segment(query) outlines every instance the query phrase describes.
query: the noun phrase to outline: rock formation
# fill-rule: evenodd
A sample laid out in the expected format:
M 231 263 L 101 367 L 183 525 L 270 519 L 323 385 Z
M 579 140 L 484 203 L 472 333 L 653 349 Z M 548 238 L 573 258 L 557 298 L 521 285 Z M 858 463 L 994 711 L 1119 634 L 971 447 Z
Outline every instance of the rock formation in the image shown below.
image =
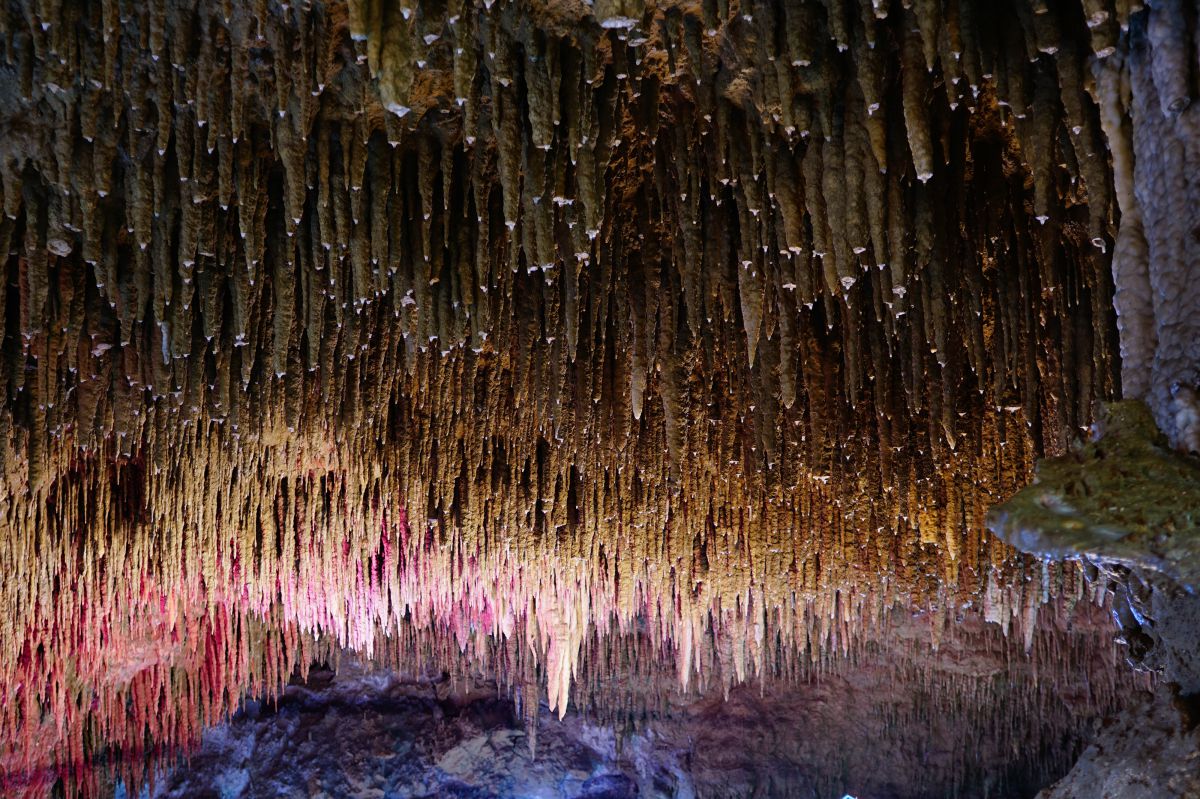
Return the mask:
M 1127 799 L 1149 796 L 1189 798 L 1200 792 L 1200 730 L 1182 719 L 1177 708 L 1161 692 L 1154 698 L 1141 698 L 1132 710 L 1119 719 L 1110 720 L 1067 777 L 1038 795 L 1038 799 L 1075 799 L 1092 795 Z
M 534 735 L 541 702 L 561 718 L 572 707 L 608 724 L 647 724 L 680 697 L 726 695 L 742 683 L 797 685 L 879 651 L 959 703 L 984 703 L 1001 677 L 933 669 L 936 651 L 969 643 L 1062 682 L 1087 674 L 1088 695 L 1066 705 L 1089 717 L 1119 708 L 1133 683 L 1103 627 L 1067 634 L 1096 608 L 1131 608 L 1125 574 L 1023 556 L 985 530 L 985 510 L 1027 485 L 1036 458 L 1066 455 L 1103 400 L 1143 398 L 1174 447 L 1200 449 L 1200 332 L 1198 151 L 1193 3 L 1119 0 L 796 0 L 421 2 L 411 0 L 62 2 L 0 2 L 0 386 L 0 784 L 6 791 L 99 793 L 111 765 L 131 783 L 198 740 L 203 729 L 345 648 L 402 670 L 443 667 L 458 680 L 487 678 L 516 698 Z M 1080 726 L 1030 678 L 1003 690 L 1015 707 L 1081 746 Z M 1061 775 L 1076 752 L 1062 750 L 1031 767 L 1040 778 Z M 900 635 L 913 613 L 929 620 L 919 644 Z M 961 759 L 946 779 L 967 791 Z M 1017 747 L 1017 723 L 998 740 Z

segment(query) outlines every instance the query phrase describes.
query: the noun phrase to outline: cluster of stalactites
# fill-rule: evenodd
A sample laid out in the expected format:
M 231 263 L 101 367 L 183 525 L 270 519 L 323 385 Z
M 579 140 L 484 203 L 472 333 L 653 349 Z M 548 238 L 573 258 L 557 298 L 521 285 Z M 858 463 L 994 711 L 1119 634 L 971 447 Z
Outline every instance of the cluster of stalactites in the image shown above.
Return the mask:
M 884 580 L 910 598 L 981 597 L 989 572 L 1011 556 L 981 533 L 983 508 L 1023 483 L 1038 452 L 1057 449 L 1112 385 L 1104 253 L 1092 243 L 1111 211 L 1083 146 L 1097 114 L 1084 96 L 1059 97 L 1065 56 L 1021 60 L 1003 47 L 1027 40 L 1024 17 L 949 20 L 943 28 L 973 41 L 958 82 L 907 26 L 912 11 L 857 18 L 797 4 L 795 25 L 748 8 L 736 14 L 663 8 L 643 28 L 538 25 L 522 6 L 447 16 L 436 31 L 418 8 L 395 27 L 374 12 L 270 4 L 264 8 L 115 4 L 3 16 L 4 106 L 3 170 L 5 266 L 0 425 L 5 562 L 24 575 L 5 594 L 15 641 L 62 576 L 79 571 L 74 549 L 50 558 L 45 520 L 66 474 L 119 482 L 151 535 L 138 555 L 110 547 L 117 510 L 104 513 L 82 557 L 100 585 L 151 573 L 243 574 L 256 561 L 254 606 L 296 605 L 310 579 L 271 486 L 329 475 L 363 516 L 320 516 L 350 559 L 374 557 L 387 507 L 495 570 L 571 547 L 603 587 L 559 595 L 562 609 L 607 592 L 624 620 L 638 613 L 645 583 L 683 618 L 717 607 L 784 607 L 792 587 L 829 605 L 836 590 Z M 392 43 L 375 29 L 420 34 L 424 65 L 410 80 L 383 75 Z M 356 641 L 334 606 L 304 619 Z M 1087 35 L 1054 15 L 1034 15 L 1067 31 L 1060 52 Z M 565 707 L 570 656 L 555 676 L 555 707 Z M 402 87 L 408 115 L 381 106 L 375 84 L 392 105 Z M 1044 90 L 1001 104 L 1017 84 Z M 79 488 L 84 508 L 101 495 Z
M 525 24 L 521 6 L 496 6 L 481 16 L 458 4 L 430 9 L 353 0 L 349 13 L 386 107 L 401 115 L 427 88 L 426 70 L 443 71 L 452 83 L 467 142 L 497 140 L 509 220 L 520 219 L 554 191 L 551 170 L 530 190 L 525 162 L 531 149 L 569 153 L 581 179 L 572 198 L 583 206 L 574 220 L 590 231 L 604 197 L 605 101 L 613 88 L 634 103 L 633 122 L 655 136 L 655 115 L 667 118 L 680 94 L 693 104 L 701 119 L 685 123 L 686 137 L 704 140 L 705 171 L 733 189 L 743 229 L 735 260 L 747 272 L 738 288 L 751 364 L 772 305 L 759 306 L 762 259 L 812 254 L 812 273 L 799 283 L 801 301 L 812 303 L 816 292 L 853 300 L 851 287 L 876 265 L 874 305 L 901 315 L 925 261 L 946 257 L 920 237 L 922 208 L 898 210 L 895 184 L 932 181 L 942 166 L 956 164 L 938 107 L 980 109 L 995 97 L 1015 129 L 1022 164 L 1033 180 L 1033 212 L 1052 242 L 1061 236 L 1060 207 L 1087 203 L 1087 236 L 1113 265 L 1126 397 L 1146 399 L 1175 445 L 1200 452 L 1200 289 L 1188 278 L 1200 265 L 1193 238 L 1200 225 L 1200 194 L 1182 177 L 1200 166 L 1200 113 L 1194 104 L 1198 5 L 1190 0 L 1083 0 L 1079 3 L 880 0 L 673 3 L 609 2 L 547 20 L 539 31 Z M 683 187 L 679 232 L 694 259 L 704 177 Z M 690 323 L 706 313 L 694 291 L 688 293 Z M 894 221 L 905 216 L 918 227 L 914 243 Z M 582 60 L 582 84 L 571 69 Z M 1121 232 L 1113 230 L 1118 201 Z
M 1086 419 L 1092 398 L 1112 393 L 1108 258 L 1113 204 L 1098 111 L 1085 91 L 1091 49 L 1107 52 L 1118 38 L 1120 13 L 973 4 L 794 4 L 616 9 L 614 19 L 540 20 L 525 6 L 445 8 L 443 13 L 381 3 L 323 8 L 103 4 L 59 18 L 4 13 L 5 106 L 11 129 L 1 159 L 7 269 L 3 358 L 7 394 L 0 424 L 7 462 L 25 461 L 36 484 L 49 439 L 67 432 L 85 446 L 110 433 L 129 454 L 159 426 L 209 418 L 255 436 L 279 406 L 289 425 L 340 426 L 387 401 L 390 384 L 427 352 L 499 350 L 561 438 L 559 413 L 586 417 L 599 397 L 635 422 L 658 400 L 673 461 L 685 462 L 688 403 L 702 400 L 712 418 L 749 424 L 763 465 L 778 463 L 788 427 L 799 418 L 809 441 L 869 441 L 890 487 L 896 452 L 938 459 L 979 440 L 959 419 L 1016 405 L 1039 445 L 1057 450 Z M 702 396 L 709 371 L 733 374 L 731 397 Z M 314 383 L 323 396 L 318 420 L 296 414 Z
M 573 689 L 602 673 L 587 648 L 644 625 L 684 687 L 728 685 L 783 663 L 847 655 L 885 606 L 977 606 L 1032 647 L 1032 615 L 1054 593 L 982 532 L 983 508 L 1026 481 L 1035 456 L 1059 449 L 1114 386 L 1108 262 L 1115 205 L 1087 65 L 1117 44 L 1130 9 L 1089 1 L 1085 13 L 1033 3 L 804 3 L 654 7 L 630 1 L 597 3 L 591 17 L 556 17 L 523 5 L 428 9 L 412 4 L 0 4 L 0 253 L 6 253 L 0 290 L 0 570 L 0 661 L 6 676 L 33 667 L 23 652 L 103 652 L 105 620 L 127 625 L 139 606 L 119 599 L 128 586 L 162 585 L 207 607 L 232 606 L 361 648 L 403 622 L 468 651 L 474 636 L 537 654 L 520 678 L 562 711 Z M 51 707 L 54 719 L 104 676 L 39 666 L 46 688 L 22 689 L 22 720 Z
M 632 724 L 666 709 L 678 692 L 720 693 L 747 682 L 787 682 L 830 673 L 884 646 L 917 674 L 936 650 L 1002 653 L 1004 663 L 1025 657 L 1046 681 L 1087 665 L 1096 709 L 1108 707 L 1121 692 L 1109 665 L 1117 655 L 1106 633 L 1061 637 L 1067 619 L 1106 602 L 1107 588 L 1071 566 L 1000 561 L 972 566 L 987 575 L 977 590 L 913 597 L 917 582 L 903 583 L 904 566 L 881 586 L 851 579 L 838 569 L 834 540 L 808 551 L 801 568 L 788 570 L 770 546 L 780 532 L 747 527 L 733 540 L 722 534 L 680 557 L 640 535 L 625 539 L 617 524 L 545 540 L 471 541 L 464 531 L 410 524 L 386 490 L 389 472 L 351 482 L 320 470 L 308 452 L 306 479 L 281 466 L 306 453 L 263 451 L 257 465 L 211 441 L 179 442 L 182 490 L 138 459 L 96 467 L 82 463 L 56 481 L 40 513 L 40 533 L 5 542 L 0 653 L 0 785 L 15 791 L 26 780 L 89 780 L 93 766 L 114 761 L 129 767 L 175 752 L 234 709 L 242 694 L 272 695 L 293 671 L 346 646 L 408 672 L 434 666 L 465 679 L 483 674 L 519 695 L 532 730 L 542 700 L 561 715 L 570 703 L 609 721 Z M 924 678 L 948 697 L 998 689 L 990 674 Z M 1042 709 L 1046 692 L 1004 690 L 1007 705 Z M 975 626 L 960 627 L 958 618 L 970 604 Z M 914 629 L 912 607 L 931 610 Z

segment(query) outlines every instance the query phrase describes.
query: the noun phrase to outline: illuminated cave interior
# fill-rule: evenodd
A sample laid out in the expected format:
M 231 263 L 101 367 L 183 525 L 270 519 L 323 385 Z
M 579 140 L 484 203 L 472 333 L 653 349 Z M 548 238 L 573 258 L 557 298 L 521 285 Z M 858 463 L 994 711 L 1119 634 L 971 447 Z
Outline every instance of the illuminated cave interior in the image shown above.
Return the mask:
M 16 797 L 833 797 L 1200 797 L 1200 101 L 1200 2 L 1177 0 L 0 0 L 0 794 Z

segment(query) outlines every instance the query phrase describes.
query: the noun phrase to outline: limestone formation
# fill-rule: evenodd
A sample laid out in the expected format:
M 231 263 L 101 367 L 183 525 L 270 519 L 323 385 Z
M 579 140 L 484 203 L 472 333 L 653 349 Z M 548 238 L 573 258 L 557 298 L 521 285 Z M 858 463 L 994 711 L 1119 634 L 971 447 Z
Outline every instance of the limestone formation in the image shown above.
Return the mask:
M 671 691 L 727 693 L 740 682 L 803 679 L 851 660 L 889 632 L 896 608 L 935 615 L 928 647 L 955 639 L 953 618 L 968 610 L 1047 671 L 1112 660 L 1105 634 L 1071 646 L 1041 633 L 1066 626 L 1078 604 L 1110 607 L 1119 576 L 1022 556 L 984 530 L 985 510 L 1027 483 L 1036 458 L 1066 454 L 1102 400 L 1143 397 L 1175 447 L 1200 449 L 1200 268 L 1194 5 L 1184 2 L 985 0 L 664 0 L 421 2 L 414 0 L 61 2 L 0 2 L 0 575 L 0 788 L 98 791 L 95 766 L 118 763 L 132 782 L 233 710 L 244 694 L 271 696 L 292 673 L 348 647 L 386 663 L 445 663 L 457 675 L 484 672 L 518 697 L 535 733 L 539 701 L 613 718 L 650 716 Z M 669 676 L 670 687 L 633 701 L 601 679 L 611 673 Z M 1112 676 L 1085 704 L 1095 712 L 1116 705 L 1129 676 Z

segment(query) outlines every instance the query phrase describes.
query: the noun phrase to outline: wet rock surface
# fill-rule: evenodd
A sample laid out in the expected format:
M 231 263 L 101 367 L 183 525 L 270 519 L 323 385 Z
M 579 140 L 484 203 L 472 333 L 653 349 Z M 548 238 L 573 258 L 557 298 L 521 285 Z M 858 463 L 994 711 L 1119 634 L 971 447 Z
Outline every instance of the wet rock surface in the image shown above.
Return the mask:
M 1172 450 L 1145 405 L 1135 400 L 1105 405 L 1095 425 L 1092 439 L 1065 456 L 1038 463 L 1033 484 L 989 512 L 989 528 L 1019 549 L 1048 558 L 1083 558 L 1099 565 L 1119 565 L 1175 583 L 1188 594 L 1200 592 L 1200 458 Z

